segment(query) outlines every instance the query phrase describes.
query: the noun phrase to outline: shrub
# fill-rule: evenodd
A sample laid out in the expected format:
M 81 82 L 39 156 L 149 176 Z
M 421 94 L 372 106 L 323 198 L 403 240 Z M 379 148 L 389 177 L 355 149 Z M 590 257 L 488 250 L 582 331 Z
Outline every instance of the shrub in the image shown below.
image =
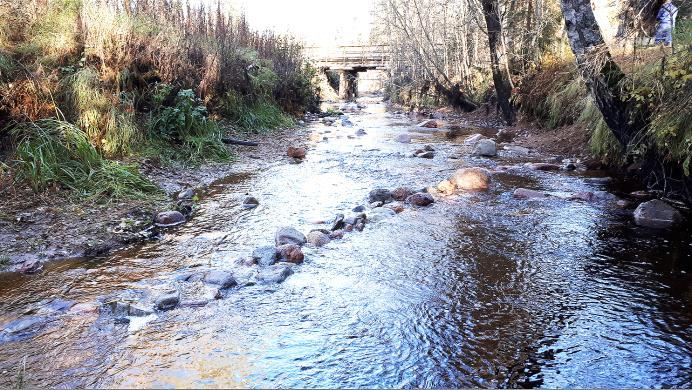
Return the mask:
M 26 122 L 15 127 L 12 132 L 19 141 L 16 152 L 17 178 L 26 182 L 37 192 L 55 185 L 64 187 L 85 198 L 145 198 L 158 194 L 158 187 L 140 176 L 136 167 L 105 159 L 99 153 L 91 144 L 85 133 L 75 126 L 67 122 L 49 119 L 33 122 Z

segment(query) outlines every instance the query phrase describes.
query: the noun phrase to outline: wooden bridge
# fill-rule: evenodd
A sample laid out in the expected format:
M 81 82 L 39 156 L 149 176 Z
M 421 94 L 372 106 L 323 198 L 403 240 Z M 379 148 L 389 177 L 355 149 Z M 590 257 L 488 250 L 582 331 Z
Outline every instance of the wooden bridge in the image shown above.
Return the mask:
M 364 72 L 368 70 L 380 70 L 385 71 L 389 69 L 390 54 L 388 45 L 350 45 L 346 46 L 324 47 L 307 47 L 304 49 L 307 57 L 314 66 L 322 71 L 333 70 L 339 72 L 339 98 L 346 100 L 351 100 L 357 96 L 357 80 L 359 72 Z

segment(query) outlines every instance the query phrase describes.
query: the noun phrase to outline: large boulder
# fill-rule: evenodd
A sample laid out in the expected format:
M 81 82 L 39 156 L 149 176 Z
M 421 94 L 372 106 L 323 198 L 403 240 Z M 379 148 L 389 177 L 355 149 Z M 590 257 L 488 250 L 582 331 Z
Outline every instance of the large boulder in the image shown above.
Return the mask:
M 294 228 L 290 227 L 282 227 L 276 232 L 275 237 L 275 245 L 278 247 L 287 244 L 294 244 L 300 246 L 304 245 L 308 241 L 304 234 Z
M 166 212 L 161 212 L 157 214 L 153 222 L 158 226 L 162 227 L 166 227 L 173 226 L 181 224 L 185 222 L 185 218 L 181 212 L 177 211 L 164 211 Z
M 406 202 L 412 205 L 417 206 L 424 207 L 434 203 L 434 199 L 431 194 L 420 192 L 409 196 L 406 200 Z
M 268 266 L 272 265 L 276 262 L 278 253 L 274 246 L 263 246 L 257 248 L 253 250 L 252 254 L 252 258 L 255 263 L 261 266 Z
M 486 156 L 490 157 L 495 155 L 496 157 L 497 151 L 496 145 L 494 141 L 490 139 L 480 139 L 476 144 L 473 150 L 473 154 L 479 156 Z
M 480 191 L 489 189 L 490 179 L 490 173 L 487 169 L 475 167 L 470 168 L 464 168 L 457 170 L 449 180 L 456 188 L 464 190 L 469 190 Z
M 370 203 L 379 202 L 387 203 L 388 202 L 392 199 L 392 192 L 387 189 L 379 188 L 370 191 L 369 196 L 369 201 Z
M 635 223 L 640 226 L 660 229 L 673 227 L 682 221 L 682 216 L 679 211 L 665 202 L 657 199 L 656 199 L 640 204 L 635 210 L 634 215 Z

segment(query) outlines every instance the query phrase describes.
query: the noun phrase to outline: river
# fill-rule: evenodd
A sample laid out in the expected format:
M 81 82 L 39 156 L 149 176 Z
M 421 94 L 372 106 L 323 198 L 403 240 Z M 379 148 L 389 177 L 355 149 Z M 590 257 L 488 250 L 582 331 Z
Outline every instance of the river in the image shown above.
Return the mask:
M 500 387 L 692 387 L 690 231 L 661 232 L 635 227 L 630 213 L 609 202 L 568 201 L 558 197 L 542 200 L 517 200 L 511 195 L 518 186 L 562 194 L 599 190 L 618 191 L 617 184 L 592 184 L 589 172 L 546 172 L 523 169 L 494 173 L 490 191 L 437 198 L 432 207 L 414 208 L 367 226 L 321 248 L 305 248 L 306 262 L 294 267 L 294 273 L 281 284 L 243 283 L 203 306 L 192 305 L 120 323 L 92 308 L 110 299 L 137 298 L 175 283 L 176 276 L 193 266 L 232 270 L 240 280 L 254 269 L 235 262 L 256 247 L 272 243 L 277 228 L 290 225 L 304 232 L 324 226 L 314 224 L 366 202 L 369 191 L 375 187 L 428 187 L 451 175 L 458 167 L 513 165 L 542 158 L 516 156 L 503 152 L 495 159 L 468 156 L 458 139 L 415 133 L 414 145 L 394 142 L 394 136 L 410 130 L 415 122 L 387 111 L 382 103 L 373 100 L 363 112 L 349 116 L 357 127 L 343 128 L 313 123 L 301 130 L 310 146 L 306 160 L 296 165 L 283 160 L 257 172 L 238 173 L 212 185 L 191 222 L 163 233 L 161 237 L 100 260 L 78 259 L 52 263 L 39 275 L 0 274 L 0 377 L 0 387 L 14 386 L 20 371 L 23 380 L 32 387 Z M 435 159 L 409 158 L 417 143 L 434 145 Z M 246 211 L 239 202 L 247 193 L 259 199 L 260 207 Z M 24 331 L 8 332 L 18 319 L 37 322 Z M 368 134 L 349 138 L 358 127 Z

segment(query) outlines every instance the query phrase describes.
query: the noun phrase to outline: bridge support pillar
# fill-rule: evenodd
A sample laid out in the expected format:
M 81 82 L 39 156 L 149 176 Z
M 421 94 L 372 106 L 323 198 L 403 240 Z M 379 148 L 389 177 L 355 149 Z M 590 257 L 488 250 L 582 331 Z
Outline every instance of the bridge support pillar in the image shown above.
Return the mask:
M 339 98 L 345 100 L 352 100 L 356 98 L 358 89 L 357 84 L 357 72 L 350 70 L 339 70 Z

